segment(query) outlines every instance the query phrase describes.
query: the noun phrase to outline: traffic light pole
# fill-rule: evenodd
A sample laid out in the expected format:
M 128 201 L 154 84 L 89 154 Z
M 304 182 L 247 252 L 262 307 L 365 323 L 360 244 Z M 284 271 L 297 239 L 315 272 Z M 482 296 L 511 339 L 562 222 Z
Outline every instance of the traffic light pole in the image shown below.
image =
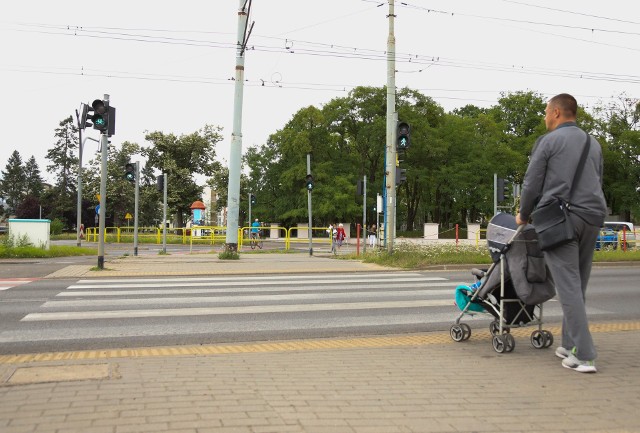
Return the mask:
M 99 236 L 98 259 L 98 263 L 97 265 L 98 269 L 104 269 L 105 244 L 105 227 L 106 205 L 106 194 L 107 172 L 108 150 L 108 139 L 107 132 L 104 130 L 101 134 L 101 171 L 100 194 L 99 225 Z M 104 101 L 109 101 L 109 95 L 104 93 Z
M 134 256 L 138 256 L 138 224 L 139 202 L 139 181 L 140 171 L 139 162 L 135 162 L 135 173 L 136 171 L 135 180 L 135 192 L 134 215 Z
M 164 188 L 163 189 L 163 223 L 162 221 L 163 227 L 163 249 L 162 247 L 163 254 L 166 254 L 167 242 L 166 230 L 167 208 L 167 192 L 168 184 L 167 173 L 163 173 L 162 175 L 164 179 L 163 184 Z
M 250 227 L 253 221 L 252 218 L 252 202 L 251 197 L 252 199 L 252 194 L 250 191 L 248 194 L 248 204 L 249 202 L 248 211 L 248 217 L 249 225 Z
M 395 149 L 397 115 L 395 108 L 396 91 L 395 86 L 395 57 L 394 12 L 394 0 L 389 0 L 389 30 L 387 46 L 387 126 L 385 168 L 386 179 L 385 228 L 384 232 L 386 241 L 386 245 L 388 253 L 393 253 L 393 243 L 395 232 L 395 225 L 396 177 L 395 167 L 396 155 L 396 147 Z
M 363 182 L 363 235 L 364 239 L 363 246 L 363 253 L 366 253 L 367 239 L 367 221 L 366 217 L 367 201 L 367 189 L 366 185 L 367 177 L 368 176 L 364 175 Z
M 307 188 L 308 196 L 308 228 L 309 250 L 309 255 L 311 256 L 313 255 L 312 240 L 312 190 Z M 311 176 L 311 165 L 310 161 L 311 155 L 307 153 L 307 176 Z M 331 232 L 330 236 L 334 235 Z

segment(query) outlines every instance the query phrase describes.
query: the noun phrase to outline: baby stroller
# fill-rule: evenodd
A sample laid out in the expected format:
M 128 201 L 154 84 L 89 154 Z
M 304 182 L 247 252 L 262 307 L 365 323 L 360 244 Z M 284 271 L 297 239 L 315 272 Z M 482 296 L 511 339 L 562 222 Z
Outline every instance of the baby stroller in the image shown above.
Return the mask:
M 548 331 L 542 329 L 543 303 L 555 296 L 555 289 L 553 281 L 544 261 L 544 257 L 538 246 L 536 233 L 532 225 L 517 225 L 514 216 L 506 213 L 500 213 L 492 218 L 487 229 L 487 245 L 493 261 L 488 270 L 472 269 L 472 273 L 476 278 L 476 282 L 468 286 L 464 285 L 456 287 L 456 304 L 461 312 L 450 329 L 450 336 L 455 342 L 466 341 L 471 335 L 471 329 L 468 324 L 459 322 L 465 314 L 487 313 L 494 316 L 489 328 L 492 338 L 493 349 L 499 353 L 512 352 L 516 343 L 510 332 L 511 328 L 530 326 L 539 327 L 531 335 L 531 345 L 537 349 L 550 347 L 553 343 L 553 335 Z

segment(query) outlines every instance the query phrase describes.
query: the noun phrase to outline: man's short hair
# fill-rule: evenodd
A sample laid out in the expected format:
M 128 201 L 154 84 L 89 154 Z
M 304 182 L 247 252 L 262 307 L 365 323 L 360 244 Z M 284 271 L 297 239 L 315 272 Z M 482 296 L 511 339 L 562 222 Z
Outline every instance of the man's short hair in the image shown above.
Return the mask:
M 563 112 L 564 117 L 571 117 L 575 118 L 577 114 L 577 102 L 575 98 L 571 95 L 566 93 L 562 93 L 555 96 L 551 98 L 548 102 Z

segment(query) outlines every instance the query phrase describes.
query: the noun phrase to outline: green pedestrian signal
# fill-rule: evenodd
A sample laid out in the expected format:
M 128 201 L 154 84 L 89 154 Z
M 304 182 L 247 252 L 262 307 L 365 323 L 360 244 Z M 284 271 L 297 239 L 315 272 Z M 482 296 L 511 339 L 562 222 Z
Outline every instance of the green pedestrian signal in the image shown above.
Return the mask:
M 408 123 L 404 122 L 399 122 L 397 126 L 397 150 L 406 150 L 410 145 L 410 127 Z

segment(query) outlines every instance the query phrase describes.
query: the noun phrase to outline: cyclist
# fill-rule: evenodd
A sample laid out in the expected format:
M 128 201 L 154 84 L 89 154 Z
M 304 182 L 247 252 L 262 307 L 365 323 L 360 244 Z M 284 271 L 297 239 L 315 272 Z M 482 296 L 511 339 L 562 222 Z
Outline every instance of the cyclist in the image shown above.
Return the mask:
M 251 240 L 255 242 L 257 242 L 260 237 L 260 231 L 262 227 L 262 223 L 261 225 L 260 222 L 257 217 L 254 222 L 251 223 Z

